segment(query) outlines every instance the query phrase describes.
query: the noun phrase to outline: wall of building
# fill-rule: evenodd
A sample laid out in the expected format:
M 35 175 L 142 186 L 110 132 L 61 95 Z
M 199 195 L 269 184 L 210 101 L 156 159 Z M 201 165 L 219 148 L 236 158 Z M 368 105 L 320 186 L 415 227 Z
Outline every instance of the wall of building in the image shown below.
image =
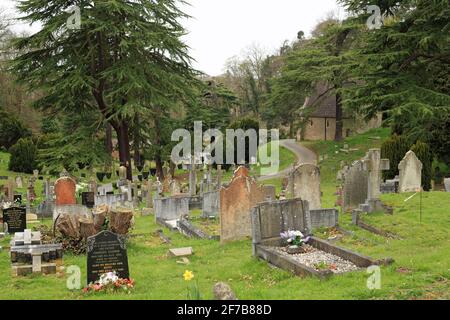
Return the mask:
M 332 118 L 316 118 L 312 117 L 308 124 L 305 128 L 305 134 L 303 138 L 301 135 L 301 130 L 298 131 L 297 136 L 297 140 L 301 141 L 302 140 L 335 140 L 336 119 Z M 378 116 L 374 118 L 367 122 L 363 119 L 359 117 L 355 119 L 344 119 L 343 132 L 344 138 L 357 134 L 363 133 L 371 129 L 378 128 L 382 125 L 382 117 L 380 113 Z

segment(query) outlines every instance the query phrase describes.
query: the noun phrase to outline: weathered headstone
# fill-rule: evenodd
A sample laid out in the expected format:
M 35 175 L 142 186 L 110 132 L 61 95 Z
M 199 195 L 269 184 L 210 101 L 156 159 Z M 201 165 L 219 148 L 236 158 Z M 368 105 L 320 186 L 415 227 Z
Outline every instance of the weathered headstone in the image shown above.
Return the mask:
M 309 202 L 310 209 L 321 209 L 321 200 L 320 177 L 320 169 L 314 164 L 300 164 L 290 173 L 289 178 L 289 188 L 291 198 L 300 198 Z
M 74 205 L 77 203 L 75 193 L 76 195 L 76 183 L 71 177 L 64 177 L 64 176 L 55 181 L 56 206 L 63 205 Z
M 26 228 L 26 209 L 22 207 L 9 207 L 11 208 L 3 209 L 3 222 L 7 224 L 8 228 L 8 232 L 11 234 L 18 232 L 23 232 Z
M 189 214 L 189 205 L 190 197 L 182 196 L 175 196 L 177 197 L 163 198 L 158 198 L 154 199 L 154 205 L 155 217 L 157 221 L 166 221 L 177 220 L 184 216 Z
M 244 167 L 239 167 L 235 172 L 232 180 L 228 187 L 221 188 L 220 193 L 220 205 L 221 243 L 238 240 L 251 236 L 251 208 L 257 204 L 265 200 L 265 194 L 263 188 L 257 184 L 255 180 L 249 176 L 249 170 Z
M 19 176 L 17 176 L 16 179 L 16 184 L 17 188 L 23 188 L 23 181 L 21 177 Z
M 98 195 L 102 195 L 101 196 L 108 194 L 108 192 L 114 192 L 114 189 L 112 184 L 110 182 L 109 184 L 105 184 L 97 187 L 97 188 Z
M 365 204 L 368 208 L 368 212 L 383 210 L 382 205 L 380 198 L 381 194 L 381 185 L 382 171 L 385 171 L 389 170 L 389 159 L 381 159 L 381 149 L 370 149 L 363 160 L 363 169 L 368 172 L 368 195 Z
M 216 217 L 219 215 L 220 209 L 220 191 L 210 191 L 212 192 L 207 192 L 203 194 L 202 201 L 202 217 L 207 218 L 212 217 Z
M 367 200 L 368 194 L 368 175 L 367 171 L 364 171 L 363 161 L 355 161 L 348 169 L 344 174 L 343 181 L 343 211 L 347 212 L 359 207 L 359 205 L 363 203 Z
M 400 182 L 399 183 L 399 193 L 412 192 L 416 192 L 420 190 L 422 186 L 422 170 L 423 166 L 422 162 L 418 159 L 416 155 L 413 151 L 409 151 L 405 156 L 398 166 L 400 174 L 399 175 Z
M 95 204 L 95 196 L 94 192 L 83 192 L 82 195 L 82 205 L 83 205 L 89 208 L 94 208 Z
M 127 251 L 124 237 L 113 233 L 109 231 L 103 231 L 98 234 L 87 239 L 87 275 L 88 283 L 93 283 L 99 280 L 101 275 L 110 272 L 116 272 L 119 278 L 129 279 L 129 273 Z
M 264 185 L 263 187 L 265 195 L 265 201 L 275 201 L 276 199 L 276 187 L 273 185 Z
M 450 192 L 450 178 L 446 178 L 445 180 L 444 178 L 444 183 L 446 192 Z

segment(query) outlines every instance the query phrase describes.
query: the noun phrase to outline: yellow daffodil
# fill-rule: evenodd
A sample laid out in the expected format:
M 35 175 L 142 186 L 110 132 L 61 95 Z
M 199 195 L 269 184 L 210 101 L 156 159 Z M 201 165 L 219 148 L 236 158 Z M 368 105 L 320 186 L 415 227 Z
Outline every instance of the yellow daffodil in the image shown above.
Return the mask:
M 184 274 L 183 275 L 185 281 L 191 281 L 194 277 L 194 275 L 192 271 L 186 270 Z

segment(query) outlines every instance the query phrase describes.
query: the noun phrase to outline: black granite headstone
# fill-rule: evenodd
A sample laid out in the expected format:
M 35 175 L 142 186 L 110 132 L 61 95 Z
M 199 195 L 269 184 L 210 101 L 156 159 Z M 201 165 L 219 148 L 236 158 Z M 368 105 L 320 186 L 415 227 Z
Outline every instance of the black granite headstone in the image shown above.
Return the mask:
M 18 232 L 24 232 L 27 226 L 26 223 L 26 208 L 18 207 L 10 207 L 12 208 L 3 209 L 3 222 L 8 224 L 8 232 L 11 234 Z
M 109 231 L 103 231 L 98 234 L 87 239 L 87 275 L 88 283 L 93 283 L 99 280 L 101 275 L 110 272 L 116 272 L 119 278 L 129 279 L 129 273 L 127 253 L 125 239 L 124 237 L 113 233 Z
M 15 204 L 20 204 L 18 205 L 22 204 L 22 195 L 20 194 L 16 194 L 13 196 L 13 200 Z
M 83 205 L 89 208 L 94 208 L 95 204 L 95 196 L 94 192 L 83 192 L 81 196 L 82 200 L 82 205 Z

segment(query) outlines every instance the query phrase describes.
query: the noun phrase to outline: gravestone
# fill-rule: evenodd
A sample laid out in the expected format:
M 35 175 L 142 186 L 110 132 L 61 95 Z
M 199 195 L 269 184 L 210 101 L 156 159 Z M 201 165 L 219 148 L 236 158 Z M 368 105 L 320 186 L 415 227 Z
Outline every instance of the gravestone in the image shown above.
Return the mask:
M 8 228 L 8 232 L 11 234 L 18 232 L 23 232 L 26 228 L 27 224 L 26 223 L 26 209 L 21 207 L 9 207 L 11 208 L 3 209 L 3 222 L 7 224 Z
M 444 178 L 444 183 L 446 192 L 450 192 L 450 178 L 446 178 L 445 180 Z
M 234 173 L 231 183 L 226 187 L 221 188 L 220 193 L 220 207 L 221 243 L 242 239 L 251 236 L 251 209 L 257 204 L 265 200 L 265 195 L 264 190 L 254 179 L 249 176 L 249 170 L 244 167 L 239 167 Z
M 94 192 L 83 192 L 82 195 L 82 205 L 83 205 L 89 208 L 94 208 L 95 204 L 95 196 Z
M 125 201 L 126 201 L 125 196 L 126 195 L 120 194 L 108 194 L 104 195 L 101 195 L 95 196 L 95 206 L 106 205 L 111 208 L 120 205 L 120 206 L 124 205 Z
M 220 209 L 220 191 L 210 191 L 212 192 L 207 192 L 203 194 L 202 201 L 202 217 L 205 218 L 216 217 L 219 215 Z
M 320 178 L 320 169 L 314 164 L 301 164 L 296 167 L 293 170 L 289 175 L 289 188 L 291 198 L 299 198 L 308 201 L 310 209 L 321 209 L 321 201 Z
M 88 283 L 93 283 L 99 280 L 101 275 L 110 272 L 116 272 L 119 278 L 128 279 L 130 278 L 129 273 L 127 252 L 125 240 L 125 237 L 113 233 L 109 231 L 103 231 L 96 235 L 88 238 L 87 243 L 87 275 Z
M 191 157 L 191 162 L 188 166 L 189 174 L 189 193 L 191 196 L 195 196 L 197 193 L 197 176 L 196 169 L 195 158 L 193 157 Z
M 405 156 L 398 166 L 399 170 L 399 193 L 416 192 L 420 190 L 422 185 L 422 170 L 423 166 L 422 162 L 418 159 L 416 155 L 413 151 L 409 151 Z
M 181 193 L 181 187 L 178 181 L 179 180 L 173 179 L 170 182 L 169 186 L 170 188 L 170 192 L 172 196 L 180 195 Z
M 175 196 L 177 197 L 163 198 L 158 198 L 154 199 L 154 205 L 155 217 L 157 221 L 166 221 L 179 220 L 181 217 L 189 214 L 189 205 L 190 197 L 182 196 Z
M 110 182 L 109 184 L 105 184 L 97 187 L 97 194 L 102 196 L 108 194 L 110 192 L 114 192 L 114 189 L 112 184 Z
M 17 188 L 23 188 L 23 181 L 21 177 L 19 176 L 17 176 L 15 182 L 16 180 L 16 184 Z
M 64 176 L 55 181 L 56 206 L 65 205 L 74 205 L 77 203 L 75 193 L 76 195 L 76 183 L 71 177 Z
M 381 193 L 381 185 L 382 171 L 386 171 L 390 169 L 389 159 L 381 159 L 381 149 L 370 149 L 362 160 L 363 164 L 363 169 L 368 172 L 368 194 L 367 199 L 365 203 L 365 211 L 369 212 L 380 211 L 384 210 L 382 203 L 380 199 Z
M 22 195 L 20 194 L 14 194 L 13 198 L 13 202 L 20 205 L 21 203 L 22 205 Z
M 276 187 L 273 185 L 265 185 L 263 186 L 265 195 L 265 201 L 275 201 L 276 199 Z
M 368 172 L 364 170 L 363 162 L 359 160 L 354 162 L 343 175 L 343 211 L 347 212 L 359 207 L 360 204 L 365 203 L 368 196 Z

